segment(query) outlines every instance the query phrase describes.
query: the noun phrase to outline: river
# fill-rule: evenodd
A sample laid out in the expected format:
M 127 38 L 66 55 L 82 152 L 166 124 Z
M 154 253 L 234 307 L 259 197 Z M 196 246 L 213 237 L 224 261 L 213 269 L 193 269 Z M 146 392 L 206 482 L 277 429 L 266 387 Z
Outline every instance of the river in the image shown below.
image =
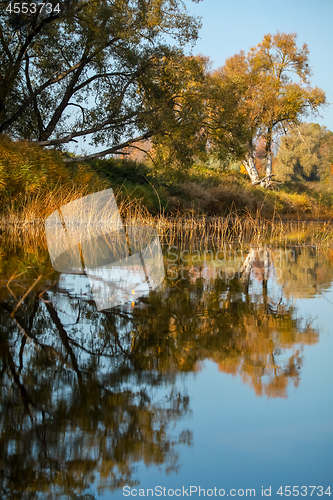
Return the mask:
M 183 247 L 163 244 L 164 281 L 155 288 L 117 306 L 99 310 L 87 273 L 58 272 L 52 268 L 44 232 L 32 236 L 9 237 L 3 232 L 1 241 L 0 454 L 0 495 L 2 499 L 61 499 L 92 500 L 143 496 L 166 497 L 249 496 L 279 498 L 286 496 L 321 496 L 328 499 L 333 492 L 333 250 L 314 247 L 260 244 L 239 246 Z

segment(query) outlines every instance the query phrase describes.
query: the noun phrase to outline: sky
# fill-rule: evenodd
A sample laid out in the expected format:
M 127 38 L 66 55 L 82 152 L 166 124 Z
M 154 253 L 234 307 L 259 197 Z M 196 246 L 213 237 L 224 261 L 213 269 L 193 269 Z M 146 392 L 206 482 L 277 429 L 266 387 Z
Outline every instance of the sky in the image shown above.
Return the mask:
M 201 17 L 202 27 L 199 33 L 199 39 L 191 52 L 195 55 L 200 54 L 209 56 L 213 63 L 213 69 L 223 65 L 227 57 L 231 56 L 243 50 L 247 52 L 251 46 L 255 46 L 262 41 L 264 35 L 268 33 L 274 34 L 278 31 L 288 33 L 297 32 L 297 44 L 300 48 L 305 42 L 309 49 L 309 61 L 313 74 L 311 78 L 311 87 L 317 86 L 325 91 L 328 102 L 332 104 L 320 113 L 322 117 L 310 117 L 305 121 L 313 121 L 325 126 L 333 131 L 333 0 L 215 0 L 203 0 L 197 4 L 189 0 L 185 0 L 189 13 Z

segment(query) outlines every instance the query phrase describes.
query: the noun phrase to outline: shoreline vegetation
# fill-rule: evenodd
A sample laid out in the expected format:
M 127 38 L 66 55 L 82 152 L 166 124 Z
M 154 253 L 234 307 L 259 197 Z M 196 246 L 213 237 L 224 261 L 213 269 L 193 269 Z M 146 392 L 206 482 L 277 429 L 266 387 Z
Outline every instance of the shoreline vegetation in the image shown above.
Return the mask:
M 328 245 L 332 244 L 333 236 L 331 221 L 333 217 L 333 188 L 323 183 L 303 181 L 279 183 L 274 191 L 251 185 L 242 172 L 224 171 L 196 163 L 186 172 L 156 173 L 147 163 L 124 159 L 96 160 L 73 166 L 64 163 L 63 155 L 59 152 L 43 149 L 26 141 L 14 141 L 3 135 L 0 140 L 0 231 L 11 232 L 42 227 L 47 216 L 63 205 L 87 194 L 111 187 L 115 193 L 119 210 L 125 224 L 152 225 L 170 241 L 175 241 L 177 233 L 186 235 L 185 240 L 207 242 L 214 240 L 241 243 L 247 241 L 288 241 Z

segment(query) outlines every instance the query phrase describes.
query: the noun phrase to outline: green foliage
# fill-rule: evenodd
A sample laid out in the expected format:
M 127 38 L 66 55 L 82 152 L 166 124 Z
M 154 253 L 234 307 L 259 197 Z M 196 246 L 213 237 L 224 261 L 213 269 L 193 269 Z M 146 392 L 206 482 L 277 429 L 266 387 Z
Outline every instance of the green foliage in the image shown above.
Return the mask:
M 233 173 L 237 173 L 241 171 L 242 162 L 240 161 L 232 163 L 229 167 L 230 171 L 235 172 Z
M 232 172 L 240 167 L 237 163 L 227 170 L 211 167 L 219 164 L 211 159 L 208 163 L 196 162 L 185 170 L 179 169 L 176 177 L 172 177 L 172 168 L 167 175 L 165 170 L 153 171 L 150 164 L 136 162 L 129 159 L 112 159 L 95 160 L 70 169 L 63 162 L 60 154 L 53 151 L 48 151 L 28 142 L 15 142 L 2 135 L 0 142 L 0 184 L 2 204 L 0 208 L 4 214 L 9 207 L 15 205 L 22 213 L 23 218 L 30 221 L 46 216 L 63 204 L 88 193 L 110 187 L 114 189 L 120 209 L 125 206 L 123 214 L 143 208 L 152 214 L 194 211 L 195 213 L 209 215 L 224 215 L 236 210 L 240 213 L 251 213 L 255 215 L 258 210 L 263 216 L 270 217 L 274 215 L 324 218 L 330 217 L 333 203 L 333 190 L 329 185 L 322 183 L 299 181 L 288 181 L 279 185 L 279 191 L 270 191 L 249 185 L 246 178 L 239 173 Z M 25 206 L 28 199 L 29 211 Z
M 280 141 L 280 145 L 277 157 L 277 175 L 279 180 L 291 180 L 302 179 L 310 181 L 316 180 L 327 181 L 332 174 L 333 156 L 333 133 L 326 128 L 314 123 L 304 123 L 297 127 L 293 127 L 289 129 L 288 134 L 282 137 Z
M 145 138 L 168 129 L 169 124 L 181 119 L 185 122 L 189 107 L 179 110 L 184 100 L 184 75 L 195 75 L 195 60 L 183 56 L 182 47 L 196 40 L 200 23 L 189 15 L 181 0 L 95 0 L 87 2 L 83 0 L 70 0 L 60 3 L 60 12 L 42 13 L 35 16 L 5 11 L 10 1 L 6 0 L 0 4 L 0 47 L 2 56 L 0 60 L 0 132 L 8 133 L 15 137 L 38 141 L 45 145 L 66 145 L 76 137 L 88 136 L 95 146 L 104 145 L 120 151 L 124 142 L 136 142 L 140 136 Z M 193 99 L 193 95 L 188 97 L 188 103 Z M 168 44 L 164 39 L 166 33 L 168 37 Z
M 236 211 L 240 214 L 250 214 L 254 215 L 258 212 L 264 217 L 291 217 L 313 219 L 332 218 L 333 194 L 333 189 L 325 184 L 305 182 L 288 182 L 279 184 L 279 190 L 268 190 L 264 188 L 252 187 L 245 178 L 231 172 L 217 173 L 202 166 L 193 166 L 188 173 L 187 180 L 174 184 L 169 185 L 168 192 L 173 201 L 176 199 L 178 208 L 182 212 L 190 210 L 202 214 L 212 216 L 225 215 L 232 211 Z
M 18 195 L 30 194 L 37 192 L 40 188 L 47 187 L 51 189 L 55 187 L 57 183 L 63 184 L 68 182 L 70 177 L 69 173 L 64 164 L 60 155 L 43 149 L 37 146 L 27 142 L 15 142 L 3 135 L 0 138 L 0 187 L 2 197 L 9 199 L 15 198 Z
M 130 159 L 117 159 L 111 158 L 109 159 L 102 159 L 90 161 L 90 165 L 94 172 L 114 190 L 119 203 L 140 203 L 151 213 L 157 213 L 162 210 L 170 209 L 170 204 L 166 198 L 165 191 L 162 185 L 155 187 L 156 181 L 156 177 L 154 178 L 150 169 L 144 162 L 138 163 Z
M 205 131 L 208 137 L 209 149 L 209 153 L 218 158 L 223 166 L 227 165 L 242 158 L 246 153 L 249 141 L 251 141 L 252 129 L 249 125 L 248 112 L 244 102 L 244 94 L 246 91 L 246 83 L 238 74 L 227 74 L 225 70 L 222 68 L 211 74 L 207 83 L 208 87 L 205 111 L 206 112 Z
M 146 164 L 142 162 L 139 163 L 130 159 L 108 158 L 110 159 L 98 159 L 90 161 L 89 164 L 94 171 L 102 178 L 106 180 L 111 185 L 120 185 L 126 181 L 132 184 L 140 184 L 149 182 L 145 179 L 150 175 L 150 170 Z
M 206 157 L 207 141 L 207 133 L 202 129 L 206 114 L 205 103 L 208 96 L 207 89 L 209 89 L 209 78 L 207 74 L 208 60 L 201 56 L 166 61 L 158 80 L 152 78 L 153 84 L 149 88 L 148 94 L 150 103 L 146 102 L 151 110 L 151 115 L 154 119 L 150 126 L 151 130 L 158 130 L 162 132 L 153 135 L 152 140 L 153 147 L 150 153 L 151 165 L 155 172 L 163 173 L 172 180 L 180 179 L 183 171 L 187 170 L 192 164 L 195 157 Z M 160 99 L 161 87 L 165 90 L 164 101 L 154 103 L 154 99 Z M 151 103 L 159 108 L 159 113 L 154 115 Z
M 156 139 L 148 161 L 151 168 L 152 176 L 155 178 L 162 178 L 163 176 L 165 184 L 170 184 L 182 181 L 187 174 L 190 164 L 190 159 L 186 159 L 186 155 L 181 160 L 181 150 L 179 155 L 171 138 L 167 138 L 163 140 Z

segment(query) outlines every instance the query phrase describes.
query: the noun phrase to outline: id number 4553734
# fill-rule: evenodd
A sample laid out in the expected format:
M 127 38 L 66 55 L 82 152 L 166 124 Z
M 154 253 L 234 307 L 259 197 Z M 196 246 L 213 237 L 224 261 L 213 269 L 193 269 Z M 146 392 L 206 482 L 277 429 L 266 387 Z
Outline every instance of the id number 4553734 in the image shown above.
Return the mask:
M 37 12 L 40 13 L 44 12 L 45 13 L 50 14 L 54 12 L 59 13 L 60 11 L 60 7 L 59 3 L 53 6 L 51 3 L 41 3 L 43 2 L 35 3 L 25 3 L 27 2 L 20 3 L 16 3 L 10 2 L 5 10 L 10 13 L 23 14 L 33 14 Z
M 330 488 L 330 486 L 325 489 L 321 486 L 280 486 L 276 493 L 277 495 L 286 496 L 319 496 L 328 495 L 328 496 L 332 495 Z

